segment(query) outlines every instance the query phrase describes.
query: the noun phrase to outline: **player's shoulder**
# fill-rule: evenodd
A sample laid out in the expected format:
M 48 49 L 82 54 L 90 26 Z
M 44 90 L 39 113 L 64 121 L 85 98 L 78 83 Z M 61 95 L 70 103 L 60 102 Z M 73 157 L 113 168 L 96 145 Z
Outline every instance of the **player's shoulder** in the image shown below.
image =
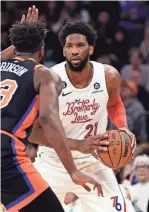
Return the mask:
M 104 64 L 105 77 L 107 86 L 110 87 L 116 86 L 117 87 L 120 83 L 121 79 L 120 81 L 120 75 L 117 69 L 110 65 Z
M 90 62 L 92 65 L 95 71 L 97 71 L 98 74 L 101 73 L 102 69 L 104 72 L 104 65 L 101 63 L 94 61 L 90 61 Z M 100 73 L 99 71 L 100 69 Z
M 112 78 L 117 76 L 121 76 L 120 75 L 117 69 L 110 65 L 104 64 L 103 63 L 104 67 L 105 75 L 108 77 Z
M 60 75 L 61 72 L 62 74 L 62 70 L 65 70 L 65 66 L 66 62 L 64 62 L 66 61 L 62 62 L 51 67 L 52 70 L 59 75 Z
M 46 77 L 47 75 L 47 79 L 48 78 L 52 79 L 50 80 L 56 83 L 59 83 L 60 82 L 60 78 L 58 74 L 51 68 L 49 68 L 45 66 L 41 66 L 40 68 L 39 66 L 39 70 L 42 75 Z
M 120 81 L 120 75 L 117 69 L 110 65 L 104 64 L 105 77 L 107 85 L 111 84 L 115 84 L 113 83 L 117 84 L 118 83 L 119 85 Z
M 1 57 L 1 62 L 10 62 L 14 61 L 14 59 L 2 58 Z

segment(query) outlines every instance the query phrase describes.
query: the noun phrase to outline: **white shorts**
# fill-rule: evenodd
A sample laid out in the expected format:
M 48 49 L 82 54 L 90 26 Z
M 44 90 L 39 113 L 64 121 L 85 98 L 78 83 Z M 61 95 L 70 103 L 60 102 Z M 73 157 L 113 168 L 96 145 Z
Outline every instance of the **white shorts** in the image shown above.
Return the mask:
M 72 192 L 77 196 L 78 196 L 80 200 L 82 205 L 83 211 L 88 212 L 119 212 L 117 211 L 124 212 L 128 212 L 126 209 L 124 198 L 121 192 L 118 184 L 112 170 L 104 166 L 102 163 L 98 162 L 87 167 L 81 169 L 81 171 L 90 176 L 94 178 L 97 182 L 101 184 L 103 189 L 104 197 L 100 197 L 97 195 L 97 191 L 94 191 L 88 192 L 82 187 L 73 183 L 69 175 L 64 168 L 56 167 L 55 166 L 44 161 L 40 158 L 37 158 L 36 163 L 35 161 L 34 165 L 36 168 L 47 182 L 48 182 L 50 186 L 57 196 L 62 204 L 64 203 L 64 199 L 67 192 Z

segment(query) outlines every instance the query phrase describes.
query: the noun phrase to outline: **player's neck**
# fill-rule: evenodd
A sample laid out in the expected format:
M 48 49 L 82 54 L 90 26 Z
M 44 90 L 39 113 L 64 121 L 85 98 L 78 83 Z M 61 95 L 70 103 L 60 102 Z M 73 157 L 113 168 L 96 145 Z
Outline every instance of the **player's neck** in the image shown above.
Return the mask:
M 21 58 L 25 60 L 32 59 L 37 62 L 39 60 L 37 59 L 35 54 L 25 53 L 16 53 L 16 57 Z
M 80 72 L 76 72 L 71 70 L 67 64 L 66 65 L 66 71 L 69 79 L 74 86 L 74 87 L 79 88 L 84 88 L 88 86 L 92 79 L 93 75 L 93 69 L 92 65 L 88 62 L 85 66 L 83 70 Z

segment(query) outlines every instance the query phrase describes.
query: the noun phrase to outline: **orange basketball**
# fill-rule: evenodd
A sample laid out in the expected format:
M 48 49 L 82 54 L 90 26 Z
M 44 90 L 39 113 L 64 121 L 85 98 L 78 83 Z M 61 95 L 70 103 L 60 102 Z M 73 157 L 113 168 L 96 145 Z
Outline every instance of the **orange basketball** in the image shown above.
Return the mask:
M 131 144 L 131 138 L 124 132 L 117 130 L 112 130 L 107 132 L 108 134 L 108 139 L 109 143 L 108 150 L 109 151 L 105 152 L 98 151 L 98 154 L 102 163 L 109 167 L 114 169 L 123 167 L 125 165 L 131 160 L 132 153 Z

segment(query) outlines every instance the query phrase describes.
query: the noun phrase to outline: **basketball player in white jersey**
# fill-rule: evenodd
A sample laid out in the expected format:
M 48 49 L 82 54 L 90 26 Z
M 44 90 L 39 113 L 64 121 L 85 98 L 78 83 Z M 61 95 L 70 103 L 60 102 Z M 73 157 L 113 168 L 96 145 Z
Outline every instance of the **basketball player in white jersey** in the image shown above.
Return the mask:
M 68 140 L 69 146 L 72 151 L 73 157 L 78 168 L 85 173 L 95 178 L 102 186 L 104 197 L 98 196 L 96 191 L 92 191 L 88 193 L 80 187 L 71 182 L 70 178 L 56 154 L 54 150 L 49 146 L 41 131 L 40 125 L 39 121 L 36 121 L 30 140 L 37 143 L 42 143 L 49 147 L 41 146 L 39 151 L 35 166 L 42 175 L 52 187 L 58 198 L 63 203 L 66 192 L 73 192 L 80 198 L 82 205 L 83 211 L 88 212 L 108 212 L 117 211 L 126 212 L 126 207 L 124 199 L 121 193 L 117 182 L 113 173 L 112 169 L 106 167 L 99 161 L 95 159 L 95 150 L 98 149 L 106 152 L 108 144 L 103 135 L 100 137 L 100 133 L 105 133 L 107 126 L 108 116 L 119 129 L 126 132 L 131 136 L 132 140 L 133 152 L 135 148 L 135 137 L 129 130 L 128 131 L 125 110 L 119 94 L 120 86 L 120 77 L 118 71 L 114 68 L 108 65 L 105 65 L 89 60 L 89 57 L 93 54 L 96 37 L 96 34 L 92 28 L 83 22 L 77 21 L 66 23 L 62 28 L 59 34 L 59 38 L 63 48 L 63 53 L 67 61 L 52 67 L 52 70 L 60 76 L 63 82 L 63 90 L 59 98 L 59 114 Z M 35 128 L 38 134 L 33 132 Z M 107 145 L 104 147 L 101 145 Z

